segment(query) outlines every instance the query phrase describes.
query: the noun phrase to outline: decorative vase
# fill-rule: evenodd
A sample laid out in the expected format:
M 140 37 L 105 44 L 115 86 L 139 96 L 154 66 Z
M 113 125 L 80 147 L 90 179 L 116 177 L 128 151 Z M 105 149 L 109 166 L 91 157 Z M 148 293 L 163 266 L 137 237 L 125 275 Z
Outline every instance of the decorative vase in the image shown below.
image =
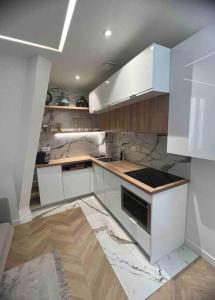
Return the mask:
M 48 91 L 47 92 L 46 101 L 46 105 L 49 105 L 51 102 L 53 98 L 51 93 Z
M 60 97 L 59 98 L 57 102 L 57 105 L 62 106 L 69 106 L 70 103 L 69 98 L 65 97 L 65 94 L 62 92 Z
M 88 104 L 85 98 L 82 96 L 81 98 L 80 96 L 80 100 L 79 98 L 76 103 L 76 107 L 88 107 Z

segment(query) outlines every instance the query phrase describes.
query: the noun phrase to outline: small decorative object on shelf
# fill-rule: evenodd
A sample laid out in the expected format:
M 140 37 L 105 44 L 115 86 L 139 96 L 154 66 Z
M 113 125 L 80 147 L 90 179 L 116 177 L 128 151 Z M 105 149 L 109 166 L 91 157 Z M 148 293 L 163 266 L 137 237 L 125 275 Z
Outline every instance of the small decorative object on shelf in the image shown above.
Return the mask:
M 36 160 L 36 164 L 48 164 L 50 160 L 51 154 L 50 149 L 51 151 L 49 144 L 47 147 L 43 147 L 40 149 L 41 150 L 37 152 Z
M 65 97 L 65 95 L 62 91 L 61 95 L 57 101 L 57 105 L 62 106 L 69 106 L 70 103 L 69 98 Z
M 81 96 L 80 99 L 77 100 L 76 105 L 78 107 L 88 107 L 88 104 L 84 96 Z
M 52 101 L 53 98 L 51 93 L 48 91 L 47 92 L 46 101 L 46 105 L 49 105 Z
M 43 122 L 42 124 L 42 128 L 43 132 L 48 132 L 48 124 Z

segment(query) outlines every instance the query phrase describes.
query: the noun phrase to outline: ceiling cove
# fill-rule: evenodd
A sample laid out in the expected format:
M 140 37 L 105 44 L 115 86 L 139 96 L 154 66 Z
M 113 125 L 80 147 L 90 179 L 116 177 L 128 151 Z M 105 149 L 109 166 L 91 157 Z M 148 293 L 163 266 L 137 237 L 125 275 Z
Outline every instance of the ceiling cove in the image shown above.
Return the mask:
M 52 51 L 57 52 L 62 52 L 64 48 L 65 43 L 69 29 L 73 14 L 77 0 L 69 0 L 63 25 L 63 27 L 60 38 L 59 45 L 57 48 L 42 44 L 33 42 L 26 40 L 5 35 L 0 34 L 0 39 L 9 41 L 17 43 L 35 47 Z

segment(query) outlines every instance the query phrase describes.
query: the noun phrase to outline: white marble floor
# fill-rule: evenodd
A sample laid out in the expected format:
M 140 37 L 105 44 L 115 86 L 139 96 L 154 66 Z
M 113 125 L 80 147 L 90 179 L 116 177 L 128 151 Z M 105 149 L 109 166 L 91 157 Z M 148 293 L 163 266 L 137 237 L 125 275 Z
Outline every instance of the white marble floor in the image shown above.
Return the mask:
M 70 203 L 62 204 L 36 211 L 33 213 L 33 217 L 39 216 L 43 217 L 61 212 L 72 208 L 81 207 L 81 208 L 87 219 L 106 255 L 111 265 L 127 295 L 130 300 L 142 300 L 148 297 L 174 276 L 195 260 L 199 256 L 185 245 L 179 248 L 154 264 L 150 264 L 146 257 L 144 255 L 121 227 L 93 195 L 89 197 L 83 198 Z

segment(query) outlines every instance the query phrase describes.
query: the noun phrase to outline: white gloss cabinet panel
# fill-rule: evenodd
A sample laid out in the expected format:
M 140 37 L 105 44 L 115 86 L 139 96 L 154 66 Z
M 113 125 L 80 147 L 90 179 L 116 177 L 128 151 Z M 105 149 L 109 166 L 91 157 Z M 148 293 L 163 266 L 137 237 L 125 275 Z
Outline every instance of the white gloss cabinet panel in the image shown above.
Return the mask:
M 214 99 L 215 89 L 215 40 L 214 35 L 215 29 L 215 25 L 210 25 L 192 36 L 171 50 L 171 69 L 170 92 L 169 117 L 168 142 L 167 152 L 171 153 L 212 160 L 215 160 L 215 140 L 214 123 L 215 103 Z
M 122 210 L 121 215 L 120 214 L 121 219 L 119 220 L 125 228 L 130 234 L 138 243 L 149 256 L 150 256 L 151 244 L 151 238 L 149 234 L 144 230 L 127 214 Z
M 160 94 L 169 92 L 169 82 L 170 60 L 170 49 L 153 43 L 151 46 L 147 48 L 129 62 L 107 80 L 100 85 L 89 94 L 89 102 L 90 112 L 96 112 L 129 100 L 131 104 L 135 96 L 145 94 L 144 99 L 146 99 Z
M 57 202 L 63 200 L 64 200 L 63 184 L 62 177 L 62 170 L 61 166 L 54 166 L 50 167 L 51 166 L 47 167 L 37 168 L 37 173 L 39 189 L 41 205 L 45 205 Z
M 116 217 L 120 219 L 121 209 L 121 181 L 119 177 L 105 170 L 104 171 L 104 203 L 105 205 L 112 213 Z
M 150 261 L 154 262 L 158 260 L 182 245 L 184 242 L 186 215 L 188 184 L 182 185 L 160 193 L 154 195 L 152 200 L 151 215 L 151 250 Z
M 93 164 L 92 171 L 93 189 L 93 191 L 98 199 L 104 204 L 104 169 L 101 167 L 95 164 Z
M 71 198 L 88 194 L 92 192 L 91 185 L 91 176 L 90 172 L 91 168 L 84 168 L 84 169 L 65 171 L 63 171 L 63 184 L 65 200 Z
M 117 176 L 108 171 L 104 170 L 104 201 L 103 203 L 125 228 L 130 234 L 143 248 L 150 256 L 150 235 L 144 230 L 135 222 L 132 219 L 129 215 L 122 210 L 121 203 L 121 186 L 126 186 L 126 188 L 134 189 L 140 196 L 145 199 L 145 195 L 150 202 L 148 195 L 131 185 L 126 182 L 122 180 Z
M 101 201 L 118 220 L 149 256 L 150 258 L 150 262 L 153 263 L 179 247 L 184 243 L 185 225 L 188 183 L 153 195 L 148 194 L 110 172 L 104 169 L 103 178 L 103 182 L 104 194 L 102 199 L 98 197 Z M 151 234 L 147 233 L 135 220 L 135 219 L 122 209 L 121 200 L 121 185 L 138 196 L 142 199 L 151 204 Z

